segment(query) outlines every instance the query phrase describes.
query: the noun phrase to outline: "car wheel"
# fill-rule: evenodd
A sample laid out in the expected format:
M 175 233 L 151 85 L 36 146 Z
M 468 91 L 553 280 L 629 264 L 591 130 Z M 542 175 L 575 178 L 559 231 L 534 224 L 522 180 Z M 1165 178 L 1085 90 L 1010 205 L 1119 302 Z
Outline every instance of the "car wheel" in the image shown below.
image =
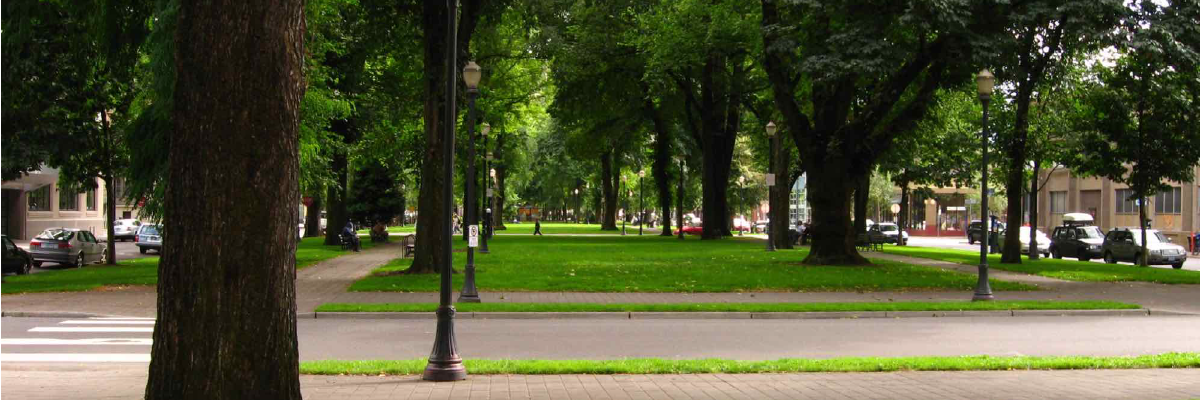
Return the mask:
M 42 268 L 43 264 L 42 262 L 38 261 L 34 261 L 33 264 L 34 267 L 38 268 Z
M 1172 267 L 1175 269 L 1182 269 L 1183 265 L 1183 263 L 1177 263 L 1172 265 Z
M 80 251 L 80 252 L 76 258 L 74 265 L 74 267 L 79 268 L 84 266 L 84 259 L 85 261 L 84 255 L 82 251 Z
M 1136 266 L 1141 266 L 1141 262 L 1142 258 L 1140 254 L 1134 254 L 1133 258 L 1132 259 L 1132 263 Z
M 1104 262 L 1110 264 L 1114 264 L 1117 262 L 1116 261 L 1111 252 L 1105 252 L 1103 256 Z
M 1059 252 L 1057 248 L 1052 248 L 1050 251 L 1052 258 L 1057 259 L 1061 259 L 1062 257 L 1061 253 Z
M 968 243 L 971 245 L 975 244 L 975 241 L 973 237 L 969 236 L 968 239 Z
M 103 264 L 107 263 L 108 253 L 107 249 L 106 249 L 102 251 L 101 257 L 99 261 L 99 264 Z
M 1085 256 L 1082 256 L 1077 259 L 1080 261 L 1085 262 L 1089 262 L 1090 260 L 1090 258 Z
M 141 254 L 145 254 L 147 253 L 147 249 L 144 247 L 139 247 L 139 250 Z
M 25 265 L 20 269 L 17 272 L 18 275 L 22 275 L 29 274 L 32 270 L 33 262 L 31 259 L 27 259 Z

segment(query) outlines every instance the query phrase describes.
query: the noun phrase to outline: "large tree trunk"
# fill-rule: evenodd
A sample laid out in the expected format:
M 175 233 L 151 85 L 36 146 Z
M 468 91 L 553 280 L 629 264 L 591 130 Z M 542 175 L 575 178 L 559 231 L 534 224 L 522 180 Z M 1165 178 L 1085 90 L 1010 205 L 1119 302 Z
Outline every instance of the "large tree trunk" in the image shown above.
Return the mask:
M 642 85 L 644 97 L 644 110 L 652 122 L 654 130 L 654 143 L 652 173 L 661 212 L 662 226 L 660 236 L 672 236 L 673 234 L 669 221 L 672 201 L 670 171 L 672 165 L 670 149 L 672 139 L 670 129 L 652 100 L 649 96 L 649 86 L 643 83 Z
M 1019 227 L 1023 224 L 1024 170 L 1027 160 L 1028 114 L 1029 93 L 1018 93 L 1016 117 L 1012 140 L 1009 145 L 1006 153 L 1009 159 L 1008 175 L 1006 180 L 1007 196 L 1007 225 L 1008 233 L 1005 237 L 1001 259 L 1001 263 L 1021 263 L 1019 234 Z
M 317 237 L 322 235 L 320 229 L 320 212 L 323 205 L 322 197 L 318 191 L 314 196 L 311 196 L 312 200 L 311 205 L 307 206 L 305 224 L 305 232 L 304 237 Z
M 106 233 L 107 241 L 106 245 L 107 251 L 107 265 L 116 265 L 117 260 L 115 246 L 115 229 L 117 193 L 115 191 L 115 178 L 110 175 L 103 178 L 106 186 L 106 202 L 105 206 L 106 220 Z
M 854 221 L 852 238 L 859 234 L 865 234 L 867 230 L 867 206 L 869 198 L 870 172 L 857 181 L 854 190 Z
M 790 198 L 792 182 L 789 178 L 789 171 L 791 151 L 784 141 L 779 138 L 774 138 L 777 146 L 773 171 L 776 180 L 774 189 L 770 193 L 768 201 L 770 205 L 769 212 L 771 235 L 775 249 L 790 249 L 794 247 L 789 235 L 790 227 Z
M 268 398 L 273 399 L 300 399 L 295 293 L 296 233 L 295 202 L 298 197 L 298 171 L 299 103 L 304 91 L 304 2 L 296 0 L 249 1 L 182 2 L 176 37 L 175 125 L 171 136 L 169 177 L 165 203 L 165 244 L 158 271 L 157 312 L 145 398 L 151 400 Z
M 348 219 L 346 199 L 347 187 L 348 163 L 346 155 L 339 151 L 334 154 L 332 161 L 332 169 L 337 182 L 327 188 L 327 193 L 326 197 L 328 200 L 326 213 L 327 217 L 327 226 L 324 243 L 326 245 L 340 245 L 340 234 Z M 335 129 L 339 124 L 334 122 Z
M 496 176 L 493 206 L 493 230 L 506 230 L 504 214 L 505 208 L 505 192 L 506 168 L 504 164 L 501 160 L 504 160 L 505 145 L 507 141 L 505 134 L 499 134 L 497 137 L 496 149 L 494 155 L 494 159 L 498 161 L 494 168 L 496 171 Z
M 852 176 L 847 167 L 847 162 L 831 157 L 805 157 L 814 160 L 822 159 L 826 162 L 823 168 L 808 168 L 808 198 L 812 208 L 812 224 L 809 229 L 812 240 L 811 250 L 803 263 L 817 265 L 842 265 L 869 264 L 868 260 L 860 255 L 855 248 L 850 223 L 851 199 L 855 184 L 861 177 Z
M 901 241 L 897 244 L 901 246 L 907 245 L 903 239 L 904 232 L 908 229 L 907 225 L 909 222 L 908 214 L 909 210 L 909 194 L 908 181 L 901 181 L 901 195 L 900 208 L 898 218 L 898 226 L 900 231 L 898 234 Z
M 617 230 L 616 222 L 617 212 L 616 185 L 619 179 L 613 172 L 614 166 L 612 150 L 601 155 L 601 183 L 603 195 L 603 207 L 604 211 L 602 217 L 601 230 Z
M 1039 258 L 1037 239 L 1036 233 L 1038 224 L 1038 188 L 1040 169 L 1040 160 L 1035 158 L 1033 168 L 1033 175 L 1030 186 L 1029 215 L 1031 237 L 1030 238 L 1030 250 L 1029 259 L 1036 260 Z
M 447 232 L 452 215 L 451 199 L 444 198 L 442 187 L 455 184 L 444 180 L 444 155 L 442 149 L 445 138 L 442 121 L 447 117 L 443 112 L 446 99 L 444 80 L 457 78 L 444 76 L 446 52 L 449 48 L 445 34 L 447 18 L 445 4 L 432 1 L 423 2 L 422 22 L 424 53 L 424 108 L 423 112 L 424 132 L 424 144 L 418 204 L 416 252 L 408 273 L 436 273 L 440 271 L 440 258 L 451 244 L 443 239 L 450 236 Z
M 702 201 L 701 206 L 703 215 L 702 240 L 718 239 L 731 235 L 728 223 L 730 216 L 728 201 L 729 177 L 732 165 L 732 158 L 737 132 L 741 102 L 738 100 L 741 76 L 740 63 L 731 75 L 726 72 L 726 57 L 718 55 L 708 55 L 701 77 L 701 125 L 703 166 L 702 171 Z

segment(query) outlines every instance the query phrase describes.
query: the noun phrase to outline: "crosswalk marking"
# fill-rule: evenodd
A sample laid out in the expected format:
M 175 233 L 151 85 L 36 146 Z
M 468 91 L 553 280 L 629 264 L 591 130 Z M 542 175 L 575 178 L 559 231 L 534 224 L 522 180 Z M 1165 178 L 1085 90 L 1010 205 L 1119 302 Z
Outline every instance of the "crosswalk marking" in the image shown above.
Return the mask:
M 136 362 L 145 363 L 150 361 L 150 354 L 138 354 L 116 353 L 101 354 L 97 353 L 74 354 L 66 353 L 0 353 L 0 362 Z
M 144 332 L 149 333 L 153 332 L 153 328 L 147 327 L 36 327 L 29 330 L 29 332 L 90 332 L 94 333 L 99 332 L 104 332 L 108 333 L 115 332 Z
M 68 320 L 60 322 L 60 324 L 92 324 L 97 325 L 101 324 L 112 325 L 155 325 L 155 320 Z
M 147 346 L 152 344 L 152 339 L 148 338 L 96 338 L 74 339 L 31 338 L 19 338 L 15 339 L 0 339 L 0 345 L 102 345 L 143 345 Z
M 145 320 L 154 321 L 156 318 L 138 317 L 90 317 L 89 320 Z

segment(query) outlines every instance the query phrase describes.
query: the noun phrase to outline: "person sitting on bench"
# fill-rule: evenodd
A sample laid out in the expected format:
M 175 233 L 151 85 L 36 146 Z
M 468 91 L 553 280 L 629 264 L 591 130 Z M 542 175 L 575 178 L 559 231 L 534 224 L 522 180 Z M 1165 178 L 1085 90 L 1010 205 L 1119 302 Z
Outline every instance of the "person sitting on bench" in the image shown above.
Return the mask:
M 354 224 L 348 220 L 342 232 L 342 238 L 343 242 L 347 244 L 356 252 L 360 252 L 360 243 Z

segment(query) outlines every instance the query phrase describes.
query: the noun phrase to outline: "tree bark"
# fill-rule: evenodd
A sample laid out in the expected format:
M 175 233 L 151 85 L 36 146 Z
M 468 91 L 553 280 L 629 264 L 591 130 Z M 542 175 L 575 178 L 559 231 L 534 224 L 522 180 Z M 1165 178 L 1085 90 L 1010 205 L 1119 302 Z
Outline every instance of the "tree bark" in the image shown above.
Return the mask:
M 305 232 L 304 237 L 317 237 L 322 235 L 320 228 L 320 212 L 323 205 L 322 197 L 318 190 L 312 198 L 311 205 L 307 206 L 305 224 Z
M 909 182 L 905 180 L 901 182 L 901 197 L 900 208 L 898 218 L 898 226 L 900 231 L 898 234 L 901 240 L 898 245 L 903 246 L 907 244 L 903 239 L 904 232 L 906 232 L 908 228 L 909 218 L 908 211 L 909 213 L 909 194 L 910 192 L 908 186 Z
M 852 239 L 859 234 L 865 234 L 867 230 L 866 218 L 867 216 L 867 207 L 869 196 L 869 191 L 870 173 L 857 180 L 854 192 L 854 227 Z
M 613 172 L 614 166 L 612 150 L 601 154 L 601 175 L 603 198 L 603 207 L 604 211 L 602 217 L 601 230 L 617 230 L 616 222 L 617 212 L 617 199 L 615 186 L 619 179 Z
M 339 151 L 334 154 L 331 164 L 337 182 L 327 188 L 327 193 L 326 197 L 328 200 L 326 213 L 327 224 L 324 245 L 339 245 L 341 232 L 348 219 L 346 202 L 347 186 L 347 175 L 348 163 L 346 155 Z M 339 124 L 335 121 L 334 126 L 335 131 Z
M 850 202 L 855 183 L 862 177 L 855 177 L 846 169 L 846 162 L 832 158 L 826 158 L 827 163 L 819 174 L 811 168 L 807 180 L 809 189 L 808 198 L 812 207 L 812 225 L 809 229 L 812 242 L 809 254 L 803 262 L 807 264 L 822 265 L 840 265 L 869 264 L 868 260 L 860 255 L 855 248 L 850 221 Z
M 106 187 L 106 206 L 106 233 L 107 241 L 106 246 L 108 254 L 106 264 L 109 265 L 116 265 L 115 234 L 115 227 L 117 194 L 114 190 L 115 178 L 111 176 L 103 177 Z
M 701 238 L 705 240 L 718 239 L 732 235 L 728 223 L 730 216 L 728 201 L 728 188 L 734 144 L 740 119 L 740 101 L 736 101 L 740 93 L 740 64 L 730 76 L 726 76 L 726 57 L 714 54 L 707 57 L 701 76 L 701 126 L 703 167 L 702 172 L 702 204 L 703 222 Z
M 1038 246 L 1036 233 L 1038 224 L 1038 188 L 1040 169 L 1040 159 L 1034 158 L 1033 174 L 1030 185 L 1029 216 L 1031 237 L 1030 238 L 1030 249 L 1029 260 L 1037 260 L 1040 256 L 1037 250 Z
M 505 145 L 507 141 L 505 134 L 499 134 L 497 137 L 496 149 L 494 155 L 497 162 L 494 168 L 496 171 L 496 185 L 493 209 L 493 230 L 506 230 L 504 214 L 506 197 L 505 196 L 505 184 L 507 168 L 500 160 L 504 160 Z
M 660 236 L 672 236 L 673 234 L 669 220 L 671 213 L 671 180 L 670 176 L 671 160 L 670 148 L 672 139 L 670 130 L 661 113 L 649 96 L 649 87 L 643 83 L 644 107 L 645 112 L 651 120 L 654 130 L 654 143 L 652 172 L 663 222 Z
M 165 202 L 165 242 L 159 268 L 157 312 L 145 398 L 150 400 L 271 398 L 276 399 L 300 399 L 295 293 L 296 233 L 295 203 L 298 196 L 299 103 L 304 91 L 304 9 L 302 0 L 274 0 L 253 2 L 221 1 L 181 3 L 176 36 L 174 127 L 170 140 L 170 167 Z
M 768 199 L 770 206 L 769 213 L 771 235 L 775 249 L 793 249 L 793 244 L 789 237 L 790 225 L 790 198 L 792 182 L 789 178 L 789 171 L 791 151 L 781 138 L 774 138 L 778 146 L 773 171 L 776 177 L 775 187 Z
M 1025 87 L 1019 87 L 1018 92 L 1016 117 L 1012 140 L 1009 145 L 1006 153 L 1009 160 L 1008 176 L 1006 181 L 1007 195 L 1007 224 L 1008 234 L 1006 234 L 1001 257 L 1001 263 L 1021 264 L 1019 230 L 1023 223 L 1023 204 L 1024 170 L 1027 160 L 1028 114 L 1029 93 L 1024 93 Z

